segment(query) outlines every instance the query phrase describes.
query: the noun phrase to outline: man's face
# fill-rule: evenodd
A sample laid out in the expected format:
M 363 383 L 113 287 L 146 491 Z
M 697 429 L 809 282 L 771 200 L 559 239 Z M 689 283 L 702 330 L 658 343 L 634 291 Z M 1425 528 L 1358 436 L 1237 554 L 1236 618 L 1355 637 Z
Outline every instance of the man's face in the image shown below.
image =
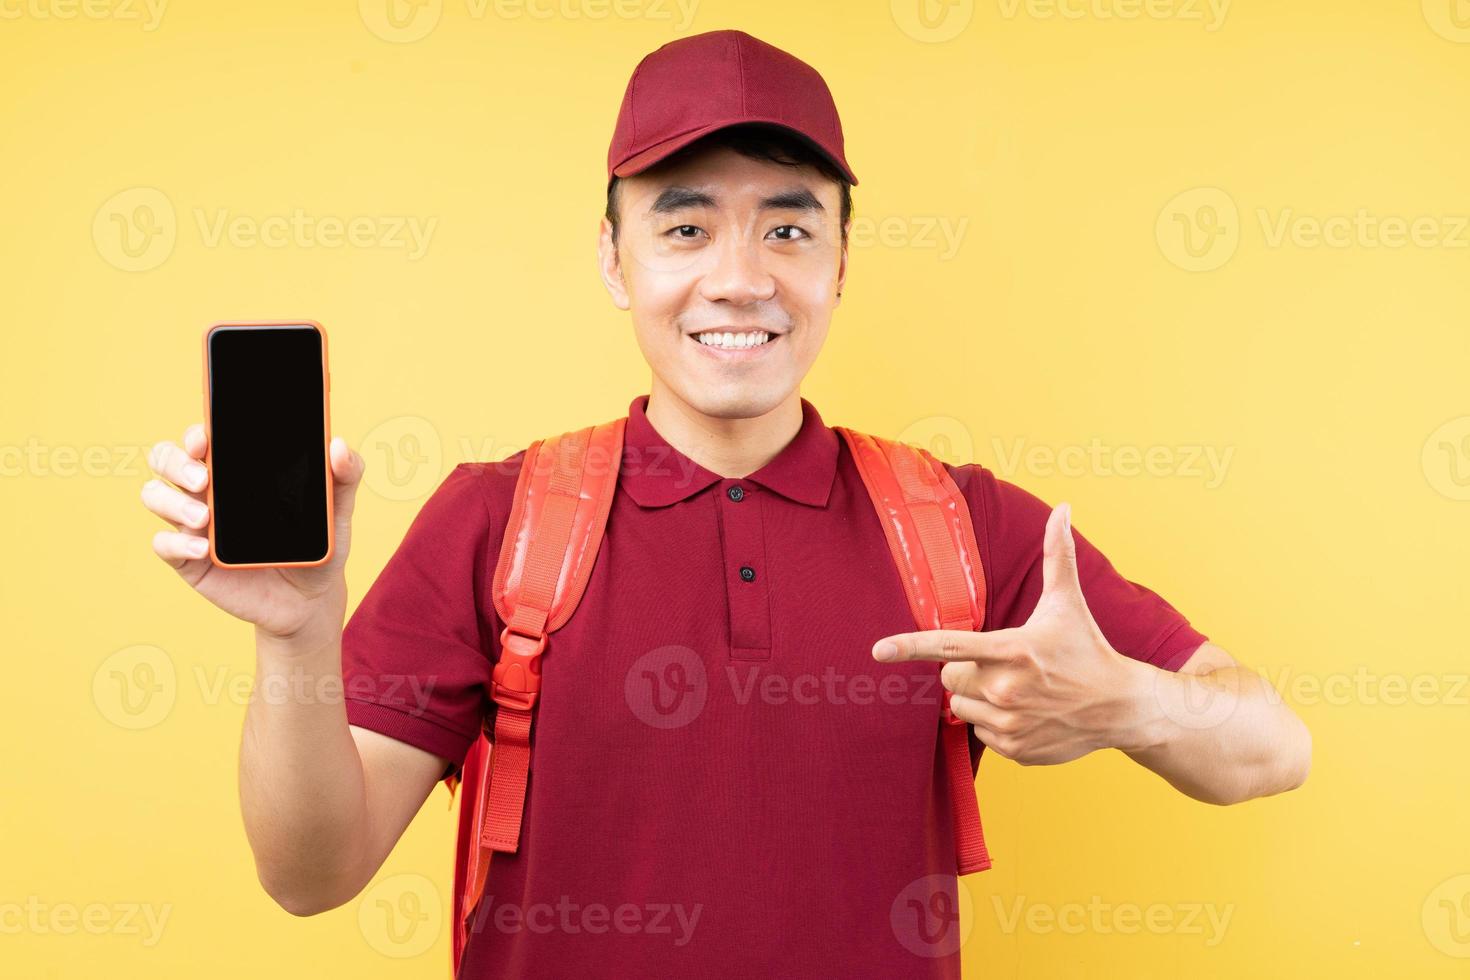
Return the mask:
M 618 308 L 631 310 L 638 345 L 660 383 L 701 414 L 723 418 L 750 418 L 768 413 L 794 394 L 822 348 L 846 271 L 847 254 L 841 240 L 839 186 L 808 165 L 798 168 L 746 157 L 728 148 L 716 147 L 620 181 L 620 230 L 617 248 L 612 247 L 610 224 L 604 218 L 599 250 L 603 279 Z M 716 338 L 715 330 L 732 333 L 737 344 L 767 338 L 764 343 L 738 347 L 708 346 L 698 335 Z

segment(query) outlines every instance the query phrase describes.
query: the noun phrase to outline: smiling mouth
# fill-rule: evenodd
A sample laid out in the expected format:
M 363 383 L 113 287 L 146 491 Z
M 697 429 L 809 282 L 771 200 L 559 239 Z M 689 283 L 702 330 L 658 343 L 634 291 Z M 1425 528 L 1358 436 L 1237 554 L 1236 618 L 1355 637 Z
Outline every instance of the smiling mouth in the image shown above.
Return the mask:
M 690 335 L 690 339 L 704 347 L 718 351 L 740 351 L 753 350 L 767 347 L 779 340 L 782 335 L 762 330 L 728 331 L 709 330 Z

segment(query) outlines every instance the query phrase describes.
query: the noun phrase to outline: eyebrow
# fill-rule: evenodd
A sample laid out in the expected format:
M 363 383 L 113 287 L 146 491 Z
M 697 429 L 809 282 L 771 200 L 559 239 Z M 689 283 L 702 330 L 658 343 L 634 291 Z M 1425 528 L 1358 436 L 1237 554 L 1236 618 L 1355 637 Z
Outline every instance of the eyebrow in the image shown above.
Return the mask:
M 682 186 L 671 186 L 663 190 L 649 208 L 649 214 L 667 214 L 690 208 L 713 208 L 719 206 L 716 198 L 705 192 Z M 825 208 L 812 192 L 805 187 L 781 192 L 762 199 L 758 205 L 758 210 L 791 210 L 824 213 Z

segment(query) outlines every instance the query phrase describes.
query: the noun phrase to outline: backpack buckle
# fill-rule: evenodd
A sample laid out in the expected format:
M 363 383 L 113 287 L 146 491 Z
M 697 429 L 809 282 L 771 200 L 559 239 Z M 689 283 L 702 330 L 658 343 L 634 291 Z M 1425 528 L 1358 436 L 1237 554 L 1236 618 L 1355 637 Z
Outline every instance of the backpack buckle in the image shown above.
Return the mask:
M 515 632 L 507 625 L 500 634 L 501 654 L 492 672 L 492 699 L 498 704 L 511 709 L 530 710 L 535 703 L 541 686 L 541 673 L 539 659 L 547 644 L 547 635 L 531 636 Z
M 941 716 L 944 723 L 952 725 L 962 725 L 967 723 L 963 720 L 953 714 L 950 705 L 951 693 L 948 689 L 944 689 Z

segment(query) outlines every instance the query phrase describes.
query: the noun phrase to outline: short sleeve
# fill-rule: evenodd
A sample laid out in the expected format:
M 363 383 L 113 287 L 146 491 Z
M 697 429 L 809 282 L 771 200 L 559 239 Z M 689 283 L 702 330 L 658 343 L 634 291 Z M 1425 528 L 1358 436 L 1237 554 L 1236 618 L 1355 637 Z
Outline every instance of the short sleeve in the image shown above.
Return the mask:
M 449 760 L 446 775 L 457 770 L 479 731 L 486 706 L 493 653 L 487 636 L 491 628 L 480 598 L 487 595 L 499 538 L 493 536 L 483 483 L 485 463 L 460 463 L 445 478 L 417 513 L 402 541 L 347 622 L 342 639 L 342 666 L 347 716 L 350 724 L 371 729 Z
M 1040 597 L 1043 579 L 1043 546 L 1045 527 L 1052 507 L 1024 489 L 1000 479 L 979 464 L 967 464 L 951 470 L 970 503 L 978 541 L 986 567 L 987 591 L 986 630 L 1019 626 L 1026 621 Z M 1176 672 L 1207 637 L 1192 627 L 1187 618 L 1151 589 L 1123 577 L 1104 554 L 1084 537 L 1073 524 L 1079 579 L 1087 605 L 1107 641 L 1122 655 Z

